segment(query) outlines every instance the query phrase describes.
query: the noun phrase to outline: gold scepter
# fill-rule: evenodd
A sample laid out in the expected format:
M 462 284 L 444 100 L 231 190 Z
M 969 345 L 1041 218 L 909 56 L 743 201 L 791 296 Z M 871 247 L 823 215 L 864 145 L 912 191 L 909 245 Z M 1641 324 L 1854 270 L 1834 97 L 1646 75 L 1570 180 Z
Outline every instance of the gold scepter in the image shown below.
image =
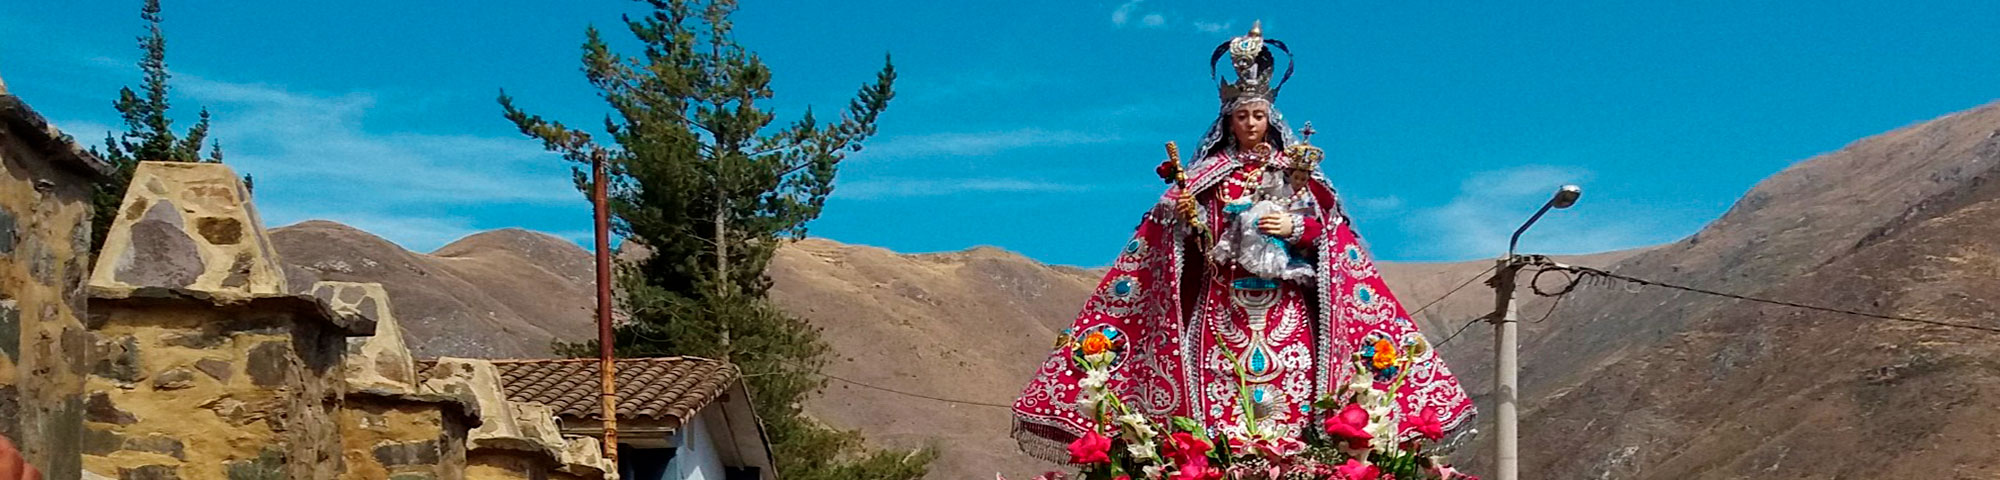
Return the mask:
M 1165 144 L 1168 160 L 1156 170 L 1163 180 L 1179 187 L 1182 205 L 1192 205 L 1194 201 L 1194 194 L 1189 187 L 1185 171 L 1181 164 L 1178 148 L 1175 142 L 1170 141 Z M 1212 234 L 1207 225 L 1199 218 L 1197 213 L 1192 211 L 1182 211 L 1184 218 L 1200 237 L 1202 241 L 1199 245 L 1205 246 L 1214 244 Z

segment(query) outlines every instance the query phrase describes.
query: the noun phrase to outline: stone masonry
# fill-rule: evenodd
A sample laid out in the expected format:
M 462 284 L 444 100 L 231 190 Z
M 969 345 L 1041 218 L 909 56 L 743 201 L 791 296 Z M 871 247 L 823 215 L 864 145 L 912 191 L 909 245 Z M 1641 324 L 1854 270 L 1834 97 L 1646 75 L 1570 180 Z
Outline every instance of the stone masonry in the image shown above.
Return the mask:
M 554 409 L 541 403 L 508 401 L 501 387 L 499 370 L 490 361 L 442 357 L 432 369 L 424 386 L 440 392 L 465 391 L 478 401 L 483 420 L 479 428 L 471 432 L 466 457 L 465 480 L 595 480 L 616 478 L 593 438 L 561 436 Z
M 340 426 L 344 455 L 343 479 L 435 480 L 464 478 L 468 432 L 481 423 L 477 400 L 466 390 L 445 394 L 417 385 L 415 365 L 381 285 L 372 283 L 319 282 L 311 289 L 315 296 L 338 311 L 349 312 L 376 321 L 376 335 L 348 338 L 344 372 L 348 394 L 341 407 Z
M 84 324 L 86 301 L 83 287 L 89 266 L 91 197 L 95 183 L 106 180 L 111 168 L 52 126 L 0 83 L 0 434 L 17 443 L 27 461 L 38 466 L 49 479 L 63 480 L 79 478 L 84 406 L 82 393 L 89 339 Z
M 78 368 L 89 373 L 74 411 L 84 426 L 80 434 L 81 465 L 88 478 L 153 479 L 381 479 L 406 480 L 508 479 L 604 480 L 616 477 L 591 438 L 562 438 L 553 409 L 543 404 L 507 401 L 493 362 L 445 358 L 421 381 L 386 294 L 379 284 L 319 282 L 295 295 L 277 266 L 281 265 L 235 172 L 221 164 L 164 164 L 143 162 L 106 241 L 105 254 L 89 281 L 89 333 L 76 341 L 90 350 Z
M 341 441 L 336 420 L 345 389 L 343 360 L 348 337 L 372 334 L 374 320 L 336 310 L 308 295 L 287 294 L 283 276 L 271 274 L 278 264 L 235 173 L 222 164 L 171 164 L 147 162 L 138 167 L 131 191 L 106 240 L 105 254 L 89 284 L 93 348 L 84 404 L 83 467 L 91 473 L 111 478 L 332 479 L 340 469 Z

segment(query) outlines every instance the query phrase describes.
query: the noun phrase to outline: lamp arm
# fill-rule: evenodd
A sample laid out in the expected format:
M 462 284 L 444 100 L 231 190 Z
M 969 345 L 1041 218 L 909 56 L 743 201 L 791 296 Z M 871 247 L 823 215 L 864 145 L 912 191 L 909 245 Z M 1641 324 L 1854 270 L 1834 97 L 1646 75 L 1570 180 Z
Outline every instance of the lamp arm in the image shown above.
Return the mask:
M 1520 237 L 1528 229 L 1548 212 L 1554 206 L 1554 199 L 1547 202 L 1531 217 L 1518 228 L 1513 233 L 1510 239 L 1507 255 L 1508 259 L 1513 256 Z

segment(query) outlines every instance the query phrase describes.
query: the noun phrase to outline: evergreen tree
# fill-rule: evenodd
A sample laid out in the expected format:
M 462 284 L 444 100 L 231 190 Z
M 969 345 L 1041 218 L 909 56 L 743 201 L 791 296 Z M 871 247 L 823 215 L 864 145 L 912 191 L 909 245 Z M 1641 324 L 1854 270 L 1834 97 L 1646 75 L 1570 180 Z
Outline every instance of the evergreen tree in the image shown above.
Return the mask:
M 648 257 L 621 266 L 617 282 L 620 304 L 630 319 L 615 329 L 616 350 L 623 356 L 694 355 L 732 361 L 744 371 L 773 447 L 781 476 L 790 479 L 915 479 L 924 475 L 933 452 L 868 450 L 857 433 L 828 428 L 803 415 L 803 401 L 826 384 L 819 375 L 829 349 L 812 325 L 773 306 L 767 298 L 766 266 L 780 244 L 804 237 L 807 222 L 817 217 L 831 189 L 838 163 L 875 131 L 874 123 L 893 95 L 894 66 L 887 61 L 873 83 L 864 84 L 835 121 L 821 123 L 808 108 L 797 121 L 773 127 L 775 115 L 757 103 L 772 97 L 770 69 L 732 38 L 733 1 L 650 0 L 651 14 L 623 21 L 644 48 L 634 56 L 612 52 L 595 28 L 586 29 L 583 59 L 585 76 L 616 113 L 603 123 L 614 145 L 599 144 L 589 133 L 521 111 L 504 91 L 498 99 L 507 117 L 523 132 L 573 162 L 577 187 L 588 194 L 592 185 L 585 170 L 593 158 L 607 158 L 609 201 L 616 234 L 651 251 Z M 596 342 L 558 346 L 561 352 L 585 357 L 596 353 Z
M 93 254 L 100 248 L 112 222 L 116 217 L 134 170 L 140 161 L 222 162 L 220 144 L 207 139 L 211 116 L 205 107 L 199 111 L 197 122 L 182 135 L 175 134 L 168 111 L 170 105 L 168 81 L 170 77 L 165 60 L 166 43 L 161 28 L 161 7 L 158 0 L 147 0 L 141 10 L 141 17 L 147 24 L 147 34 L 137 39 L 143 53 L 139 65 L 143 75 L 142 94 L 124 86 L 113 106 L 121 115 L 127 130 L 121 134 L 107 134 L 103 151 L 92 151 L 116 168 L 113 181 L 98 184 L 93 197 L 95 208 L 92 224 Z M 203 155 L 204 141 L 209 141 L 207 156 Z

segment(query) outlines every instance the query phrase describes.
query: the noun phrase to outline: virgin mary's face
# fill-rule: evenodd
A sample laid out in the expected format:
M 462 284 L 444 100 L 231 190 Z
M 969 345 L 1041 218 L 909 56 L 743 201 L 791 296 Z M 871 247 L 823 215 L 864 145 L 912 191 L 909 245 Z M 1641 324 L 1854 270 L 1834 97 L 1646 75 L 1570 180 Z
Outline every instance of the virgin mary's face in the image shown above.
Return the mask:
M 1263 102 L 1252 102 L 1231 112 L 1229 120 L 1231 131 L 1237 142 L 1237 147 L 1241 150 L 1247 150 L 1257 144 L 1263 142 L 1268 130 L 1270 110 L 1269 105 Z

